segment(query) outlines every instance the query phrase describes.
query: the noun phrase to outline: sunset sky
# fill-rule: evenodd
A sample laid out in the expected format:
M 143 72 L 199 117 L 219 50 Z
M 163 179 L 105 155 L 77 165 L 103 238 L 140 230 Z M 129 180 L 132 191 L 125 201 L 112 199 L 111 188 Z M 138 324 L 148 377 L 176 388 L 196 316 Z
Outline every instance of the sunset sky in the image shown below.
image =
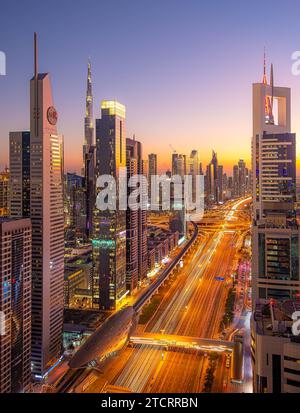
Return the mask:
M 94 117 L 100 117 L 100 103 L 102 99 L 118 99 L 127 108 L 127 136 L 134 134 L 144 145 L 144 156 L 151 152 L 157 153 L 161 170 L 165 170 L 169 165 L 172 151 L 170 144 L 179 152 L 189 154 L 192 149 L 198 149 L 204 167 L 210 159 L 212 148 L 217 152 L 219 161 L 230 173 L 232 165 L 243 157 L 249 165 L 252 124 L 251 84 L 262 80 L 263 50 L 266 46 L 268 64 L 273 61 L 275 85 L 292 87 L 292 131 L 297 133 L 300 140 L 300 76 L 293 76 L 291 54 L 300 48 L 300 1 L 252 1 L 148 0 L 65 0 L 44 2 L 11 0 L 0 6 L 0 49 L 7 54 L 7 76 L 0 76 L 0 169 L 7 164 L 8 132 L 29 129 L 29 80 L 33 72 L 33 31 L 39 33 L 39 70 L 51 74 L 54 100 L 59 116 L 58 130 L 65 136 L 65 170 L 80 172 L 84 124 L 87 60 L 91 57 L 94 101 Z M 296 152 L 300 159 L 300 144 Z

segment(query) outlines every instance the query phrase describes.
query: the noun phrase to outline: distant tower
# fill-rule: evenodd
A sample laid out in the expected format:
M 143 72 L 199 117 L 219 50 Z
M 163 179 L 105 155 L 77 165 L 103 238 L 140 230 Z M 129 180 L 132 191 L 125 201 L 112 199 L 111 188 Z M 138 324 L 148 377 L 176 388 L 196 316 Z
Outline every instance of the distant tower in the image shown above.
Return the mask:
M 91 237 L 93 228 L 93 211 L 95 203 L 95 167 L 96 157 L 95 155 L 96 151 L 94 135 L 93 116 L 93 102 L 92 89 L 91 68 L 91 64 L 89 60 L 88 65 L 87 83 L 86 102 L 86 111 L 84 121 L 84 134 L 83 157 L 83 167 L 84 185 L 86 197 L 86 203 L 85 207 L 86 211 L 86 238 L 88 239 Z
M 84 121 L 84 134 L 83 157 L 83 167 L 85 171 L 86 165 L 86 155 L 89 151 L 90 147 L 95 144 L 94 139 L 93 113 L 93 101 L 92 90 L 91 67 L 91 63 L 89 60 L 88 65 L 87 81 L 86 102 L 86 109 Z
M 36 379 L 41 379 L 56 359 L 61 355 L 64 299 L 64 221 L 63 198 L 63 150 L 62 137 L 57 134 L 57 113 L 53 105 L 50 77 L 48 73 L 38 73 L 37 46 L 37 37 L 35 33 L 35 65 L 34 76 L 30 82 L 30 216 L 32 224 L 32 371 Z

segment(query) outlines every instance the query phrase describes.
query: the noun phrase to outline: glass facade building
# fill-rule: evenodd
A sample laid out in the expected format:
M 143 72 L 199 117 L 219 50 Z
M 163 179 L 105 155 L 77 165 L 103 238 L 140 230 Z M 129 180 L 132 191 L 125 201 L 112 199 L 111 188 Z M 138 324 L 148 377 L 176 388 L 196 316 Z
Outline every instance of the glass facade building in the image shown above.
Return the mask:
M 97 176 L 102 175 L 110 175 L 114 177 L 117 183 L 116 196 L 116 210 L 108 210 L 101 211 L 95 208 L 94 217 L 94 234 L 92 243 L 93 249 L 93 308 L 108 310 L 115 309 L 126 293 L 126 210 L 119 210 L 119 192 L 118 185 L 121 169 L 126 167 L 126 144 L 125 121 L 125 106 L 116 101 L 103 101 L 101 107 L 101 119 L 96 119 L 96 166 Z

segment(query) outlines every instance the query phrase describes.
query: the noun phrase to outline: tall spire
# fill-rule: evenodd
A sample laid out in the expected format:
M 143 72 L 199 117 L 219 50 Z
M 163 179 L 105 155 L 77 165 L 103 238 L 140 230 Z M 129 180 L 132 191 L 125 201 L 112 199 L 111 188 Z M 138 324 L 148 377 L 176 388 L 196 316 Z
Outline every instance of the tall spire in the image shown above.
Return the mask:
M 38 73 L 38 43 L 37 34 L 38 33 L 34 32 L 34 77 L 36 80 Z
M 35 127 L 34 129 L 36 138 L 38 136 L 39 118 L 39 112 L 38 91 L 38 37 L 36 32 L 34 32 L 34 101 L 35 103 L 34 110 Z
M 263 72 L 263 84 L 267 85 L 266 67 L 266 52 L 264 47 L 264 57 Z
M 86 100 L 86 104 L 85 125 L 85 129 L 84 144 L 88 147 L 89 147 L 94 144 L 94 138 L 93 117 L 93 102 L 92 89 L 91 68 L 91 62 L 89 58 L 88 63 L 87 83 Z
M 274 93 L 274 81 L 273 68 L 273 64 L 271 64 L 270 81 L 271 88 L 272 92 L 270 93 L 272 93 L 271 100 L 271 108 L 273 112 Z

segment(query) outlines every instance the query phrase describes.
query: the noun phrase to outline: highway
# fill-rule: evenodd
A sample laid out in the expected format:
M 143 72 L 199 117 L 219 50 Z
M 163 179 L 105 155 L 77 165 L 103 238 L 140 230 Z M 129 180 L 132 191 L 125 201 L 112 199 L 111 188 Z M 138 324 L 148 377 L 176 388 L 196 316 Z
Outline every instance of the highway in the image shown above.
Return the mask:
M 218 339 L 228 291 L 232 283 L 231 274 L 237 266 L 237 255 L 245 234 L 249 229 L 249 217 L 245 210 L 245 205 L 251 200 L 247 200 L 230 202 L 216 209 L 208 211 L 199 227 L 199 232 L 204 235 L 195 250 L 185 258 L 184 267 L 164 296 L 159 307 L 146 326 L 139 326 L 140 332 L 175 334 L 185 336 Z M 127 347 L 121 354 L 110 361 L 103 369 L 103 375 L 110 384 L 137 392 L 183 392 L 199 392 L 203 391 L 205 371 L 208 365 L 208 355 L 201 353 L 197 354 L 184 351 L 167 351 L 150 346 L 137 346 L 133 348 Z M 224 391 L 223 387 L 230 370 L 225 368 L 225 356 L 220 354 L 216 370 L 218 379 L 214 386 L 214 391 Z M 215 280 L 221 276 L 224 280 Z

